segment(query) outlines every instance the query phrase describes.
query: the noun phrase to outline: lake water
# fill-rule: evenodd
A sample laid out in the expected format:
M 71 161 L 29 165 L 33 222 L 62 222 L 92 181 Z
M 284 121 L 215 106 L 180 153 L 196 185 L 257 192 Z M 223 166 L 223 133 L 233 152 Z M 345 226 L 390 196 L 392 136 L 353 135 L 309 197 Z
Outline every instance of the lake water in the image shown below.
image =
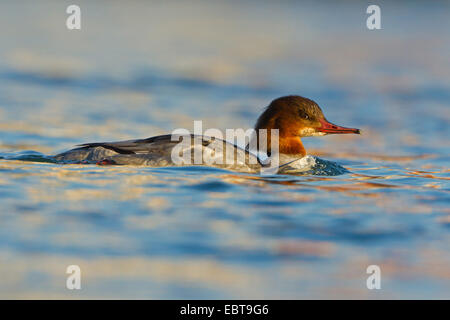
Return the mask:
M 334 3 L 204 2 L 153 3 L 137 1 L 78 1 L 82 12 L 82 30 L 69 32 L 65 26 L 67 1 L 8 2 L 0 4 L 0 275 L 0 298 L 365 298 L 450 298 L 450 105 L 450 6 L 448 2 L 380 2 L 383 29 L 370 31 L 366 27 L 366 3 L 346 2 L 343 6 Z M 361 128 L 364 134 L 305 138 L 304 143 L 308 153 L 341 164 L 350 172 L 338 176 L 284 175 L 269 177 L 201 167 L 159 168 L 124 166 L 71 165 L 13 160 L 37 152 L 50 156 L 84 142 L 125 140 L 169 133 L 176 128 L 193 129 L 193 120 L 202 120 L 205 128 L 250 128 L 270 100 L 288 94 L 298 94 L 315 100 L 332 123 Z M 66 290 L 66 267 L 77 264 L 82 270 L 82 290 Z M 381 290 L 367 290 L 367 266 L 378 265 L 381 269 Z

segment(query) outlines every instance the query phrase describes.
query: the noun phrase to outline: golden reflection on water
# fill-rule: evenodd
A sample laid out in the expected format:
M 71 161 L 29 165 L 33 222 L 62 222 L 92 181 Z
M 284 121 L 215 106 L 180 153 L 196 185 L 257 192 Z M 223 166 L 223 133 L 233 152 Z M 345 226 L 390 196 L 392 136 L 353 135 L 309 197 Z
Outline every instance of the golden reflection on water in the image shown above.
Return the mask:
M 385 191 L 420 190 L 437 187 L 426 184 L 400 184 L 391 180 L 415 178 L 442 181 L 449 179 L 435 175 L 445 174 L 449 170 L 397 170 L 391 175 L 370 174 L 372 171 L 385 170 L 389 166 L 377 167 L 349 168 L 352 172 L 338 177 L 314 176 L 280 176 L 271 178 L 248 174 L 216 172 L 200 174 L 180 174 L 129 166 L 62 165 L 1 160 L 0 165 L 3 174 L 0 178 L 0 186 L 12 186 L 23 178 L 29 180 L 22 191 L 22 198 L 15 201 L 23 206 L 32 206 L 29 213 L 11 218 L 13 225 L 21 227 L 21 241 L 33 242 L 37 229 L 54 226 L 54 214 L 39 215 L 34 206 L 64 203 L 64 210 L 76 210 L 81 215 L 75 219 L 68 215 L 60 226 L 62 232 L 54 232 L 46 238 L 61 247 L 75 247 L 79 250 L 91 250 L 93 246 L 99 248 L 111 248 L 123 252 L 135 252 L 141 245 L 138 239 L 126 235 L 135 230 L 141 232 L 176 232 L 181 228 L 195 232 L 209 232 L 220 238 L 220 248 L 226 252 L 265 252 L 281 260 L 266 267 L 220 262 L 211 256 L 178 258 L 174 256 L 98 256 L 90 258 L 82 255 L 22 254 L 2 249 L 0 255 L 11 262 L 2 266 L 2 271 L 12 275 L 1 282 L 3 287 L 9 289 L 0 291 L 0 297 L 29 298 L 74 298 L 74 295 L 61 288 L 64 266 L 76 263 L 82 267 L 85 287 L 82 297 L 118 297 L 106 289 L 111 285 L 111 279 L 125 283 L 132 281 L 144 284 L 136 297 L 144 294 L 148 298 L 166 297 L 157 288 L 171 284 L 209 288 L 236 298 L 243 297 L 265 298 L 274 297 L 368 298 L 375 297 L 359 285 L 348 285 L 362 280 L 356 277 L 373 259 L 360 253 L 350 254 L 354 249 L 334 240 L 316 240 L 304 238 L 256 236 L 230 218 L 249 219 L 266 214 L 301 222 L 300 206 L 313 205 L 319 213 L 342 218 L 354 214 L 372 214 L 377 207 L 380 213 L 429 215 L 440 209 L 433 206 L 434 197 L 417 195 L 417 201 L 428 201 L 405 207 L 401 196 L 397 199 Z M 448 255 L 436 248 L 414 248 L 414 259 L 423 259 L 421 264 L 409 262 L 412 252 L 405 249 L 406 259 L 397 259 L 391 252 L 375 262 L 383 266 L 383 278 L 388 284 L 391 279 L 409 279 L 419 276 L 434 279 L 448 279 Z M 94 203 L 107 203 L 111 201 L 128 203 L 126 207 L 147 211 L 144 215 L 125 215 L 122 220 L 122 230 L 106 230 L 93 233 L 82 228 L 91 224 L 87 219 L 100 218 L 106 215 L 119 218 L 125 214 L 112 210 L 108 213 L 109 204 L 103 209 Z M 249 194 L 256 193 L 267 194 L 267 200 L 240 206 L 228 207 L 236 201 L 246 201 L 248 197 L 231 189 L 207 189 L 191 193 L 189 200 L 180 194 L 174 198 L 169 195 L 179 193 L 180 186 L 199 186 L 211 180 L 246 189 Z M 193 215 L 177 208 L 177 197 L 192 210 L 215 210 L 221 208 L 228 212 L 228 217 L 202 218 L 202 224 L 187 221 L 186 217 Z M 320 268 L 316 270 L 306 259 L 333 260 L 343 255 L 348 256 L 344 262 L 337 265 L 334 271 Z M 27 277 L 34 272 L 52 281 L 45 283 L 45 289 L 31 286 L 24 289 Z M 279 281 L 301 284 L 305 281 L 315 281 L 316 285 L 305 294 L 288 285 L 276 286 Z M 319 207 L 315 205 L 337 193 L 342 195 L 334 200 L 336 204 L 346 202 L 345 207 Z M 433 219 L 439 225 L 449 225 L 449 208 L 445 214 Z M 329 234 L 330 230 L 317 226 L 312 229 L 318 234 Z M 363 231 L 362 235 L 378 234 L 376 228 Z M 269 226 L 274 223 L 261 217 L 259 224 Z M 331 284 L 322 282 L 324 274 L 333 279 Z M 386 293 L 382 298 L 397 297 L 395 293 Z M 202 289 L 195 289 L 192 294 L 202 295 Z M 133 298 L 133 293 L 125 291 L 121 293 Z

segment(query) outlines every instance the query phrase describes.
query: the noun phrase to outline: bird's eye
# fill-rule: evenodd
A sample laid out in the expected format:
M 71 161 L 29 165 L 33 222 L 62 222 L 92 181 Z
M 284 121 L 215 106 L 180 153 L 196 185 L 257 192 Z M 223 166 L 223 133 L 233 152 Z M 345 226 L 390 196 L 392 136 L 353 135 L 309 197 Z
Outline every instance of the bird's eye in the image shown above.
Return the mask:
M 304 119 L 307 120 L 311 119 L 310 118 L 308 114 L 304 111 L 303 110 L 299 110 L 299 116 Z

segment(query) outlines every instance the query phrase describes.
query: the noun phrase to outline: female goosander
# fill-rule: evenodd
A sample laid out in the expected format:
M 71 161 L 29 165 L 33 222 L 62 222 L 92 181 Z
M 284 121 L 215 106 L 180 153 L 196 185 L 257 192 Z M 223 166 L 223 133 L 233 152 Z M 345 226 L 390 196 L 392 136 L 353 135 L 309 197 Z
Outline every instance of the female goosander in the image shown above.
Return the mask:
M 307 156 L 300 137 L 319 136 L 330 134 L 359 134 L 361 130 L 354 128 L 348 128 L 335 125 L 326 120 L 320 107 L 312 100 L 299 96 L 286 96 L 274 99 L 257 120 L 255 127 L 256 133 L 261 129 L 267 129 L 267 154 L 271 153 L 270 146 L 271 130 L 278 129 L 279 161 L 278 172 L 300 169 L 305 166 L 313 164 L 315 158 Z M 172 135 L 168 134 L 144 139 L 113 142 L 87 143 L 79 147 L 54 156 L 55 161 L 67 163 L 91 163 L 117 165 L 141 165 L 157 167 L 166 166 L 176 166 L 172 158 L 172 152 L 175 146 L 180 145 L 178 140 L 173 141 Z M 208 155 L 212 158 L 224 158 L 221 164 L 206 161 L 202 163 L 212 163 L 211 166 L 244 172 L 257 172 L 266 165 L 261 159 L 257 152 L 250 150 L 248 146 L 244 148 L 223 140 L 206 136 L 190 135 L 192 142 L 185 145 L 191 153 L 195 148 L 200 148 L 203 156 Z M 231 162 L 225 161 L 228 156 L 224 151 L 219 154 L 218 149 L 225 150 L 229 147 L 233 148 L 235 152 L 233 156 L 244 161 Z M 219 143 L 221 148 L 217 148 Z

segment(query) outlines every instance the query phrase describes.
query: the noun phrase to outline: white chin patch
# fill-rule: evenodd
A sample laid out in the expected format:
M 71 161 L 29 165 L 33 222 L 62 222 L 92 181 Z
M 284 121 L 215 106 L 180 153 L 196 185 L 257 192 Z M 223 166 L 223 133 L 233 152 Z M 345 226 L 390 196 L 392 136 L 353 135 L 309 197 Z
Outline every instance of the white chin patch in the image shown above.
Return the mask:
M 323 136 L 327 134 L 323 132 L 317 132 L 314 128 L 308 127 L 306 128 L 302 128 L 304 129 L 299 130 L 299 134 L 301 137 L 318 136 Z

